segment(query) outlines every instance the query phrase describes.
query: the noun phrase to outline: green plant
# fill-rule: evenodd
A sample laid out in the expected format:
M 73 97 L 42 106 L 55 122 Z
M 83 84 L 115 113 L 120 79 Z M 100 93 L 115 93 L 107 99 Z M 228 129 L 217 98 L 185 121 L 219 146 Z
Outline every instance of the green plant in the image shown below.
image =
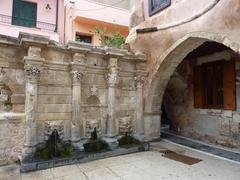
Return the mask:
M 120 32 L 113 30 L 115 31 L 110 32 L 106 27 L 102 28 L 99 28 L 97 25 L 97 28 L 96 26 L 92 32 L 93 33 L 99 37 L 100 42 L 102 46 L 107 46 L 112 47 L 121 48 L 121 45 L 125 43 L 125 39 L 120 33 Z
M 128 148 L 140 145 L 141 143 L 141 142 L 130 135 L 129 136 L 127 132 L 126 134 L 119 139 L 118 140 L 119 146 L 124 148 Z
M 53 132 L 50 136 L 48 140 L 46 142 L 45 146 L 37 149 L 35 153 L 35 157 L 40 159 L 47 160 L 54 158 L 59 158 L 68 157 L 72 156 L 73 152 L 73 147 L 70 142 L 64 142 L 60 139 L 58 134 L 57 132 Z

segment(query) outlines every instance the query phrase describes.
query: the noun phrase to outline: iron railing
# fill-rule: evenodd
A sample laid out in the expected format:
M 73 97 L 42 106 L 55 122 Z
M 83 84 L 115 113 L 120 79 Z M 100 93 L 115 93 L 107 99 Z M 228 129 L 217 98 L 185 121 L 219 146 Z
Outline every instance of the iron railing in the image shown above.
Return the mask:
M 37 21 L 26 19 L 19 18 L 15 17 L 13 18 L 12 16 L 4 15 L 0 14 L 0 23 L 3 24 L 12 25 L 16 25 L 26 27 L 35 27 L 43 30 L 52 31 L 52 32 L 55 31 L 56 25 L 57 24 L 53 24 L 44 22 Z M 26 24 L 24 23 L 16 23 L 17 21 L 22 22 L 26 22 Z

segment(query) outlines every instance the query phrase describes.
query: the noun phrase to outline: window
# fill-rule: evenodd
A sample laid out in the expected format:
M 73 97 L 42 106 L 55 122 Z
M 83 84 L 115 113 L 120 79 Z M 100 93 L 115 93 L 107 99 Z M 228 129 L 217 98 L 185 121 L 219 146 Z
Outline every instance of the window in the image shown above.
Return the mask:
M 171 0 L 149 0 L 149 14 L 150 16 L 153 15 L 167 7 L 171 5 Z
M 236 94 L 235 89 L 236 91 L 235 78 L 235 63 L 232 59 L 232 61 L 219 61 L 210 63 L 206 63 L 200 66 L 196 66 L 194 70 L 194 104 L 195 108 L 219 109 L 236 110 Z
M 12 19 L 12 23 L 13 25 L 17 25 L 27 27 L 36 27 L 37 15 L 37 4 L 35 3 L 27 2 L 19 0 L 13 0 L 13 6 Z
M 76 36 L 75 40 L 78 41 L 86 43 L 92 43 L 92 36 L 88 35 L 76 34 Z

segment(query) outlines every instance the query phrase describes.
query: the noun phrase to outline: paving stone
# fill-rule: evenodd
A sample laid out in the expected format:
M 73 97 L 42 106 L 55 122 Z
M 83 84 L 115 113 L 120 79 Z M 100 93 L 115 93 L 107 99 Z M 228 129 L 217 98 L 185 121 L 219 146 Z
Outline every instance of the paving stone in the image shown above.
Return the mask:
M 0 167 L 0 179 L 29 180 L 27 179 L 36 180 L 40 179 L 47 180 L 96 180 L 168 180 L 239 180 L 240 174 L 240 163 L 231 162 L 201 153 L 167 142 L 154 142 L 154 151 L 149 151 L 116 157 L 109 158 L 81 164 L 58 167 L 50 169 L 27 173 L 19 173 L 19 166 L 13 165 Z M 164 149 L 162 148 L 173 151 L 177 151 L 185 155 L 201 159 L 202 161 L 193 165 L 189 165 L 163 157 L 163 153 L 159 151 Z

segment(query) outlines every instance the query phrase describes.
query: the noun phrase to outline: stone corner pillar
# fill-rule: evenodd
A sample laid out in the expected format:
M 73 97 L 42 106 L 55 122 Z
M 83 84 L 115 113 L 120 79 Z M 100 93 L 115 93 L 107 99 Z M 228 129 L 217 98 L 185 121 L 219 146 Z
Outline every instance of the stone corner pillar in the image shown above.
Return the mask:
M 25 124 L 26 128 L 25 147 L 23 154 L 23 157 L 28 157 L 32 155 L 35 150 L 35 146 L 37 145 L 37 131 L 36 127 L 37 115 L 38 104 L 37 100 L 38 96 L 38 86 L 41 72 L 43 68 L 42 67 L 44 59 L 40 57 L 41 49 L 42 48 L 30 46 L 28 50 L 28 55 L 24 57 L 23 62 L 24 62 L 25 80 Z
M 115 107 L 115 95 L 116 87 L 118 83 L 119 75 L 118 77 L 119 68 L 117 64 L 118 63 L 118 59 L 116 58 L 110 57 L 109 61 L 108 72 L 106 75 L 106 77 L 108 88 L 108 109 L 107 128 L 107 137 L 115 137 L 116 135 L 116 124 Z
M 136 107 L 135 111 L 136 123 L 136 129 L 135 136 L 142 140 L 142 139 L 144 136 L 144 127 L 143 110 L 143 86 L 145 78 L 144 75 L 136 75 L 135 78 L 136 96 Z

